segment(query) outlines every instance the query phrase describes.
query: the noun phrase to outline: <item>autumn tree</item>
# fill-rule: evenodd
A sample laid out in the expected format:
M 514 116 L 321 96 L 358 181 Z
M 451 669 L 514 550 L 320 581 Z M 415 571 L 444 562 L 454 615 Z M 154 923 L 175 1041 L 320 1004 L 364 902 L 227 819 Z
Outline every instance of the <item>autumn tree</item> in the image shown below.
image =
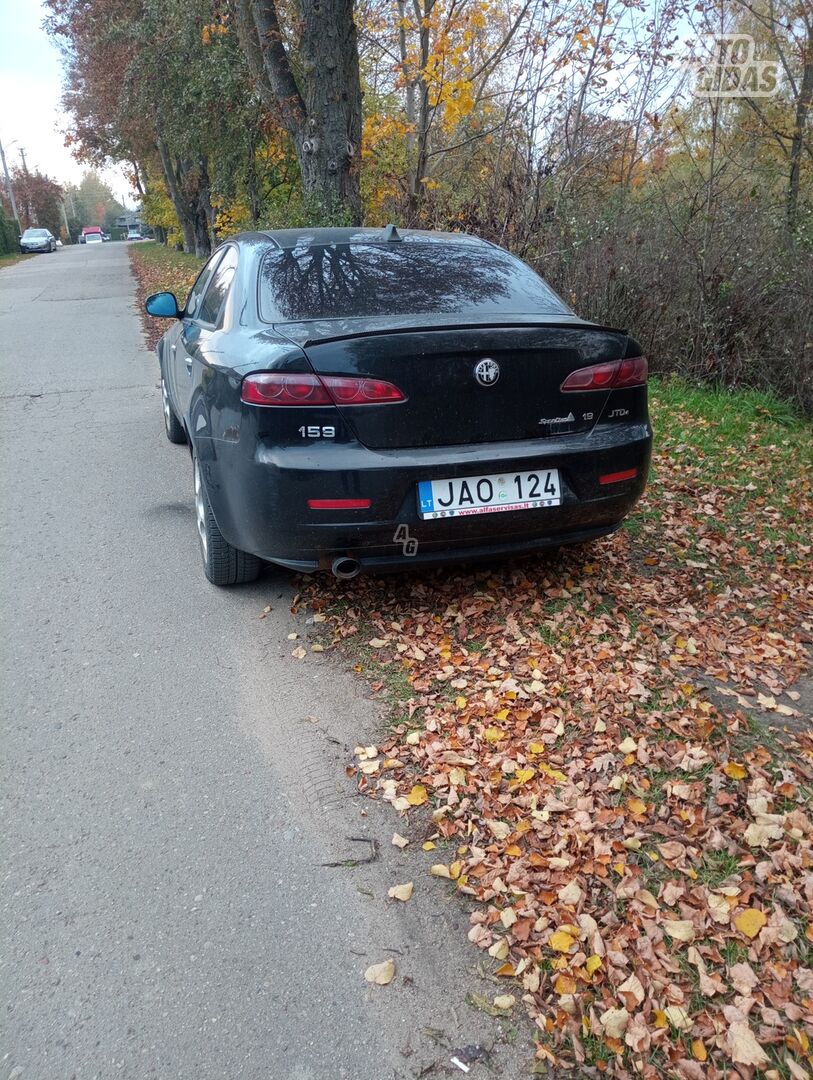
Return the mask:
M 65 46 L 67 75 L 64 103 L 74 122 L 67 139 L 79 158 L 97 166 L 111 159 L 127 164 L 138 192 L 144 196 L 151 177 L 162 185 L 172 202 L 186 250 L 205 257 L 215 238 L 215 216 L 212 204 L 213 175 L 232 176 L 239 161 L 255 151 L 260 112 L 250 92 L 247 68 L 228 19 L 212 0 L 86 0 L 50 0 L 49 29 Z
M 78 185 L 67 184 L 64 189 L 64 201 L 72 235 L 78 233 L 84 226 L 97 225 L 109 229 L 113 226 L 117 217 L 125 213 L 124 206 L 119 202 L 110 186 L 93 170 L 87 170 Z
M 12 170 L 11 181 L 21 225 L 24 230 L 30 227 L 48 228 L 55 236 L 59 236 L 62 230 L 62 212 L 61 208 L 62 188 L 57 182 L 38 170 L 17 167 Z
M 735 0 L 735 8 L 740 20 L 740 28 L 749 31 L 759 43 L 766 45 L 766 52 L 778 60 L 782 77 L 777 98 L 763 99 L 745 96 L 743 100 L 759 122 L 760 127 L 781 153 L 782 170 L 786 176 L 785 207 L 787 230 L 794 235 L 798 224 L 800 195 L 804 170 L 809 170 L 813 161 L 813 144 L 810 133 L 810 115 L 813 110 L 813 7 L 801 0 Z
M 407 197 L 406 219 L 416 221 L 426 192 L 437 187 L 436 177 L 446 171 L 449 153 L 462 148 L 463 156 L 480 141 L 489 139 L 511 119 L 505 103 L 525 39 L 531 28 L 531 2 L 500 4 L 485 0 L 469 3 L 452 0 L 397 0 L 393 3 L 369 3 L 361 13 L 365 44 L 362 53 L 362 68 L 373 98 L 383 107 L 366 111 L 371 134 L 376 142 L 375 129 L 388 129 L 403 140 L 406 169 L 402 180 Z

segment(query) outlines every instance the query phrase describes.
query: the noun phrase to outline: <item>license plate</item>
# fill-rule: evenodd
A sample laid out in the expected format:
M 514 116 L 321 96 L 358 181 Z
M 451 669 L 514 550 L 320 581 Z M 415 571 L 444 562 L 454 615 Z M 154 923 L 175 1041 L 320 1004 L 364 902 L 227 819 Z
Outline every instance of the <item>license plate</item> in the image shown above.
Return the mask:
M 538 470 L 538 471 L 498 474 L 418 482 L 419 516 L 424 519 L 433 519 L 557 506 L 562 502 L 558 470 Z

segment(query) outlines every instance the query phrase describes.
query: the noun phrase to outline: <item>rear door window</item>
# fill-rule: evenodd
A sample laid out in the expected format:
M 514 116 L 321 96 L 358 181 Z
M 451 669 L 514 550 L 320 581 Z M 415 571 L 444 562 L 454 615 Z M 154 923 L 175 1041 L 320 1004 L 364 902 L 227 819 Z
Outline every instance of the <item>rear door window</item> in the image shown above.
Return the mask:
M 205 292 L 196 318 L 201 322 L 210 325 L 216 325 L 226 297 L 237 267 L 237 249 L 230 245 L 211 277 Z
M 185 317 L 196 318 L 207 283 L 223 256 L 223 252 L 217 252 L 204 267 L 195 282 L 188 296 L 184 310 Z

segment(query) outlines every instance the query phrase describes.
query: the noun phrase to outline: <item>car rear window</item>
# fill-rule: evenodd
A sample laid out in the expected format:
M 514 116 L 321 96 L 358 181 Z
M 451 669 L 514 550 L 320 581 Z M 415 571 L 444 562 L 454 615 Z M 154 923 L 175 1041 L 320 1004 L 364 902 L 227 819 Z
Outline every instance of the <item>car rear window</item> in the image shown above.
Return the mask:
M 260 273 L 260 309 L 263 320 L 270 322 L 308 321 L 329 318 L 354 318 L 455 313 L 484 314 L 568 313 L 569 309 L 545 282 L 522 262 L 498 248 L 476 244 L 404 242 L 397 244 L 339 244 L 272 250 L 264 258 Z

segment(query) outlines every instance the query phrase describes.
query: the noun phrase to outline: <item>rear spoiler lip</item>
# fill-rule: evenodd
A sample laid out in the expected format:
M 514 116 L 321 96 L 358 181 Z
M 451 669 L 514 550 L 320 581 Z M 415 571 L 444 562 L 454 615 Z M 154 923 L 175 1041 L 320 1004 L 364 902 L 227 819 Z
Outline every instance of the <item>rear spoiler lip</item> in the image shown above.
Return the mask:
M 312 346 L 353 339 L 415 333 L 452 331 L 457 330 L 471 330 L 555 328 L 570 328 L 611 333 L 627 337 L 629 333 L 627 330 L 590 322 L 575 316 L 562 316 L 558 318 L 535 321 L 513 321 L 434 323 L 377 328 L 361 328 L 357 331 L 339 333 L 301 339 L 286 332 L 286 323 L 272 325 L 275 331 L 303 349 Z

